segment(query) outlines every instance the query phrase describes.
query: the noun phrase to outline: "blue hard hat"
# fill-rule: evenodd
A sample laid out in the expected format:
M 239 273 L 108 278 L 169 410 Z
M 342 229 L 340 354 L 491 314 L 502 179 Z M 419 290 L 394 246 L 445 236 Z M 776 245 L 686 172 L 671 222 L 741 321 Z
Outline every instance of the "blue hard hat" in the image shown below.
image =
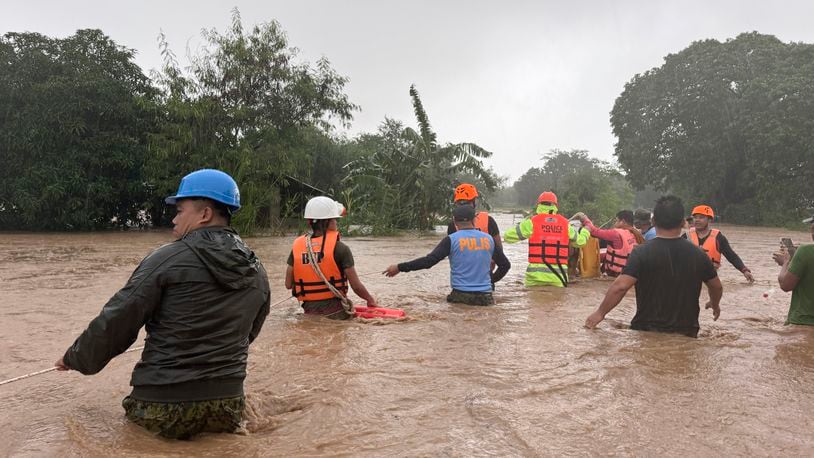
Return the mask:
M 240 196 L 237 184 L 231 176 L 221 171 L 212 169 L 203 169 L 191 173 L 185 176 L 181 181 L 176 195 L 165 198 L 165 202 L 170 205 L 174 205 L 179 199 L 195 197 L 200 197 L 207 198 L 222 203 L 234 210 L 240 209 Z

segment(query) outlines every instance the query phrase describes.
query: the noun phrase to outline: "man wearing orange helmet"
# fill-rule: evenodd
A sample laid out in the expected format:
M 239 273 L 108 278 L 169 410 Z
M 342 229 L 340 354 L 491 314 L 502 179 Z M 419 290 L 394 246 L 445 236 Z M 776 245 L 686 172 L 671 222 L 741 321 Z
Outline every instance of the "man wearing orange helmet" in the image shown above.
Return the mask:
M 476 211 L 475 219 L 473 222 L 475 228 L 492 236 L 496 246 L 502 246 L 502 241 L 499 228 L 495 220 L 489 215 L 487 211 Z M 475 186 L 468 183 L 463 183 L 455 188 L 454 202 L 455 206 L 466 205 L 470 205 L 474 208 L 478 207 L 476 206 L 479 195 Z M 454 234 L 457 230 L 453 220 L 448 227 L 448 235 Z
M 753 283 L 754 279 L 750 270 L 743 262 L 739 256 L 734 252 L 725 236 L 717 229 L 710 228 L 710 224 L 714 218 L 714 213 L 711 207 L 706 205 L 699 205 L 692 209 L 693 225 L 687 234 L 687 239 L 700 248 L 710 257 L 716 269 L 720 267 L 722 255 L 737 269 L 741 272 L 749 283 Z
M 495 220 L 489 215 L 487 211 L 476 211 L 475 218 L 473 222 L 474 228 L 481 232 L 488 233 L 493 239 L 495 247 L 502 251 L 502 241 L 499 228 Z M 456 207 L 466 205 L 476 208 L 477 200 L 479 196 L 477 189 L 474 185 L 467 183 L 462 183 L 455 188 L 454 203 Z M 448 236 L 457 232 L 458 228 L 453 219 L 448 226 Z M 497 259 L 492 259 L 490 270 L 496 274 Z
M 547 191 L 540 194 L 535 211 L 535 215 L 524 220 L 504 235 L 504 240 L 508 243 L 514 243 L 528 239 L 529 245 L 528 265 L 525 277 L 525 286 L 551 286 L 564 287 L 568 285 L 568 263 L 569 247 L 581 247 L 586 244 L 589 236 L 587 231 L 575 229 L 566 218 L 558 214 L 557 196 L 553 192 Z

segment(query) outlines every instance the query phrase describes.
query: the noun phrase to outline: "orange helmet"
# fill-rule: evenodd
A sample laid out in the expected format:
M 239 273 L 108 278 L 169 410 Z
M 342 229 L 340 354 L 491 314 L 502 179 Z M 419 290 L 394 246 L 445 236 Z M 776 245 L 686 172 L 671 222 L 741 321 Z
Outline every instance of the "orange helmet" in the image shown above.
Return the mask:
M 700 205 L 695 207 L 694 207 L 692 211 L 692 215 L 694 215 L 698 214 L 706 216 L 710 218 L 714 218 L 714 213 L 711 207 L 710 207 L 706 205 Z
M 454 201 L 465 200 L 472 200 L 478 197 L 478 192 L 474 185 L 466 183 L 461 183 L 455 190 Z
M 553 205 L 558 205 L 557 200 L 557 195 L 550 191 L 547 191 L 540 194 L 537 200 L 538 204 L 542 202 L 549 202 L 555 204 Z

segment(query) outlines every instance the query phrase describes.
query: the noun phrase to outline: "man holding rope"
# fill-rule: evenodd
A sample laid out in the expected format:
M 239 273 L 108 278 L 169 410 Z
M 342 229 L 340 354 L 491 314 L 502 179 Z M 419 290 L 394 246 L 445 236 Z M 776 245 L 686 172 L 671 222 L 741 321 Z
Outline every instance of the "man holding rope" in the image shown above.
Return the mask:
M 141 359 L 134 368 L 131 379 L 132 393 L 122 401 L 127 418 L 150 431 L 167 438 L 188 439 L 201 432 L 235 432 L 240 427 L 245 403 L 243 384 L 245 378 L 249 345 L 258 335 L 269 311 L 270 293 L 267 275 L 263 265 L 229 225 L 232 213 L 240 208 L 239 192 L 236 182 L 226 173 L 208 169 L 194 172 L 183 178 L 176 195 L 166 198 L 167 204 L 176 205 L 173 234 L 177 240 L 155 250 L 142 261 L 125 286 L 110 299 L 101 312 L 55 365 L 58 370 L 76 370 L 86 375 L 97 373 L 113 358 L 128 349 L 136 339 L 142 326 L 146 327 L 147 337 Z
M 325 196 L 311 198 L 307 203 L 303 214 L 310 227 L 309 233 L 299 237 L 295 241 L 288 259 L 285 283 L 286 288 L 292 290 L 292 295 L 300 301 L 306 314 L 321 315 L 331 319 L 344 320 L 354 316 L 354 309 L 347 298 L 348 284 L 355 293 L 366 301 L 368 307 L 377 307 L 377 303 L 361 281 L 355 269 L 353 256 L 349 247 L 340 241 L 340 236 L 337 230 L 337 219 L 344 216 L 345 210 L 343 205 Z

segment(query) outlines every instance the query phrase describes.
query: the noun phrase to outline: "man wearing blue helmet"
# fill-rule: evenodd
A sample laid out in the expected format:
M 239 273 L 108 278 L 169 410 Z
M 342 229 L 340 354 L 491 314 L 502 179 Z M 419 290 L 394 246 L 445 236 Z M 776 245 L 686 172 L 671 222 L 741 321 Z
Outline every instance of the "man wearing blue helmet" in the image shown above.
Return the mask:
M 175 241 L 157 249 L 143 260 L 124 287 L 109 300 L 100 313 L 55 364 L 59 370 L 76 370 L 86 375 L 97 373 L 114 357 L 123 352 L 134 343 L 142 326 L 146 327 L 147 337 L 141 359 L 133 370 L 131 379 L 132 391 L 122 402 L 128 419 L 152 432 L 168 438 L 188 439 L 201 432 L 234 432 L 240 427 L 245 403 L 243 384 L 245 378 L 249 344 L 257 337 L 269 311 L 270 293 L 267 275 L 263 265 L 229 225 L 231 214 L 240 208 L 239 190 L 235 181 L 223 171 L 205 169 L 194 172 L 183 178 L 176 194 L 166 199 L 178 212 L 173 220 Z

